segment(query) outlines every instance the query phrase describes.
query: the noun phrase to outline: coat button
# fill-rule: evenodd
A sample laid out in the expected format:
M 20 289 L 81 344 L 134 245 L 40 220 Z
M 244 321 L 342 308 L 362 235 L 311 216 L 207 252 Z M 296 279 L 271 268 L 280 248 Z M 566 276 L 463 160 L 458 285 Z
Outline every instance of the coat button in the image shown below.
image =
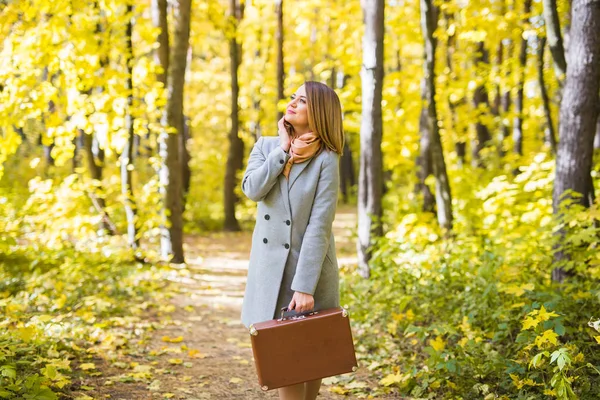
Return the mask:
M 291 225 L 291 221 L 290 220 L 287 220 L 285 221 L 286 225 L 289 225 L 287 226 Z
M 284 160 L 282 159 L 280 159 L 280 164 L 284 164 Z
M 264 216 L 265 220 L 269 220 L 270 219 L 270 215 L 267 214 Z
M 267 244 L 268 242 L 267 238 L 264 238 L 263 241 L 263 243 Z
M 284 246 L 287 250 L 288 249 L 290 248 L 290 245 L 286 243 Z

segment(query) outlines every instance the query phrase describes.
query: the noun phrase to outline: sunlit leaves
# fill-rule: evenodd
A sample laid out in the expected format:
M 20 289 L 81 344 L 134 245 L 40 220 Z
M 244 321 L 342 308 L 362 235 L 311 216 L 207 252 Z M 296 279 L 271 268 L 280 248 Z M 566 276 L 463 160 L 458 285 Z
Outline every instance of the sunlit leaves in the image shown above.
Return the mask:
M 514 295 L 518 297 L 523 295 L 526 291 L 530 291 L 534 290 L 534 284 L 528 283 L 530 284 L 512 285 L 508 285 L 505 287 L 500 288 L 499 291 Z
M 22 140 L 12 127 L 7 127 L 4 132 L 4 135 L 0 135 L 0 177 L 1 179 L 4 172 L 4 163 L 10 155 L 15 153 Z M 2 110 L 2 106 L 0 106 L 0 111 Z M 0 112 L 0 115 L 2 115 L 2 112 Z M 0 124 L 2 124 L 1 120 Z
M 557 344 L 557 340 L 558 336 L 553 330 L 546 330 L 540 335 L 535 339 L 535 343 L 539 348 L 543 348 L 546 343 L 548 344 L 555 345 Z
M 441 336 L 439 336 L 432 340 L 430 340 L 430 346 L 434 348 L 436 351 L 440 352 L 444 350 L 445 348 L 445 342 Z
M 183 336 L 179 336 L 174 338 L 172 338 L 168 336 L 163 336 L 161 341 L 173 343 L 178 343 L 183 341 Z
M 531 328 L 535 328 L 540 322 L 546 321 L 554 317 L 559 317 L 555 312 L 547 312 L 543 304 L 540 309 L 531 311 L 528 315 L 523 323 L 523 329 L 526 330 Z
M 115 253 L 110 262 L 92 253 L 83 254 L 67 249 L 58 250 L 40 246 L 35 250 L 28 248 L 2 253 L 14 259 L 10 268 L 0 268 L 0 282 L 7 282 L 19 275 L 25 282 L 13 295 L 0 299 L 3 314 L 8 316 L 14 323 L 8 330 L 0 330 L 0 373 L 4 378 L 1 390 L 19 394 L 46 396 L 33 398 L 55 398 L 52 389 L 61 390 L 71 383 L 72 368 L 90 377 L 102 374 L 99 364 L 91 359 L 92 354 L 111 354 L 130 345 L 129 338 L 142 334 L 150 325 L 138 317 L 130 316 L 140 308 L 149 307 L 147 302 L 140 299 L 160 284 L 160 273 L 154 271 L 156 280 L 152 281 L 151 274 L 144 277 L 135 274 L 143 271 Z M 133 368 L 131 379 L 146 379 L 151 376 L 150 366 L 124 364 L 125 369 Z M 18 387 L 16 379 L 27 376 L 27 383 Z M 130 305 L 124 310 L 122 305 L 131 299 L 138 299 Z M 91 386 L 82 385 L 81 390 L 92 390 Z M 52 186 L 48 185 L 45 189 L 50 193 Z M 72 358 L 78 361 L 71 367 Z M 14 365 L 15 355 L 19 362 Z M 37 182 L 43 187 L 43 182 Z
M 514 374 L 510 374 L 510 378 L 512 379 L 515 386 L 519 389 L 523 388 L 525 386 L 543 386 L 542 384 L 538 383 L 532 379 L 531 378 L 519 379 L 519 377 L 518 376 Z
M 80 369 L 84 370 L 88 370 L 95 369 L 96 367 L 94 363 L 84 363 L 79 366 Z
M 188 351 L 188 355 L 190 358 L 194 358 L 201 359 L 206 357 L 207 356 L 201 353 L 197 350 L 196 349 L 192 349 Z

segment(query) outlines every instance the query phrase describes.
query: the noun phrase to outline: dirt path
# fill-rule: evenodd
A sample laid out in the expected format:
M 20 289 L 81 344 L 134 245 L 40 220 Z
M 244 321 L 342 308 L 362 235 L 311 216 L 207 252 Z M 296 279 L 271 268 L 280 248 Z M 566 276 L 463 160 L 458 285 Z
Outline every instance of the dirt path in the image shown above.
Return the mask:
M 178 289 L 176 294 L 163 307 L 164 313 L 157 315 L 158 328 L 147 341 L 147 347 L 138 353 L 127 356 L 121 363 L 104 363 L 101 394 L 112 399 L 248 399 L 277 398 L 276 391 L 262 392 L 256 378 L 249 336 L 239 319 L 247 270 L 251 236 L 249 232 L 186 237 L 187 268 L 174 269 L 171 279 Z M 354 263 L 354 241 L 351 236 L 357 221 L 353 209 L 341 209 L 336 217 L 334 229 L 340 264 Z M 343 397 L 332 392 L 331 384 L 322 386 L 319 399 L 339 399 Z M 123 379 L 123 369 L 119 370 L 118 365 L 128 369 L 127 379 Z

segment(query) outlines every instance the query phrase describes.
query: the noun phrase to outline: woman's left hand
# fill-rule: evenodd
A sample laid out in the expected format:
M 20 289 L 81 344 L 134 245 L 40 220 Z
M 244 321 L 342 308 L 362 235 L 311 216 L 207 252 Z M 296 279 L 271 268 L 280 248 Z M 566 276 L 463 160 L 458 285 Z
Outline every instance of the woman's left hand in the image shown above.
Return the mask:
M 314 298 L 312 295 L 301 292 L 296 291 L 294 294 L 292 299 L 288 307 L 289 310 L 294 310 L 298 313 L 301 313 L 311 311 L 314 307 Z

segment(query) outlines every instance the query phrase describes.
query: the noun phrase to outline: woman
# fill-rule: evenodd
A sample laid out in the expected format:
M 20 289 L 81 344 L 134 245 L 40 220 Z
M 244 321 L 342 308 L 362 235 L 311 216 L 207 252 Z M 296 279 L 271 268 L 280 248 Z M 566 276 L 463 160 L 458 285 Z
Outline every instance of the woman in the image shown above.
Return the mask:
M 292 96 L 284 116 L 278 123 L 278 137 L 261 137 L 256 143 L 250 155 L 241 188 L 248 198 L 258 202 L 256 227 L 253 234 L 247 283 L 242 310 L 242 321 L 245 326 L 279 317 L 281 308 L 287 307 L 296 313 L 339 307 L 339 277 L 332 227 L 338 196 L 339 168 L 338 160 L 342 153 L 344 141 L 340 101 L 335 92 L 325 85 L 317 82 L 306 82 Z M 321 379 L 279 389 L 280 398 L 287 400 L 315 399 L 319 391 Z

